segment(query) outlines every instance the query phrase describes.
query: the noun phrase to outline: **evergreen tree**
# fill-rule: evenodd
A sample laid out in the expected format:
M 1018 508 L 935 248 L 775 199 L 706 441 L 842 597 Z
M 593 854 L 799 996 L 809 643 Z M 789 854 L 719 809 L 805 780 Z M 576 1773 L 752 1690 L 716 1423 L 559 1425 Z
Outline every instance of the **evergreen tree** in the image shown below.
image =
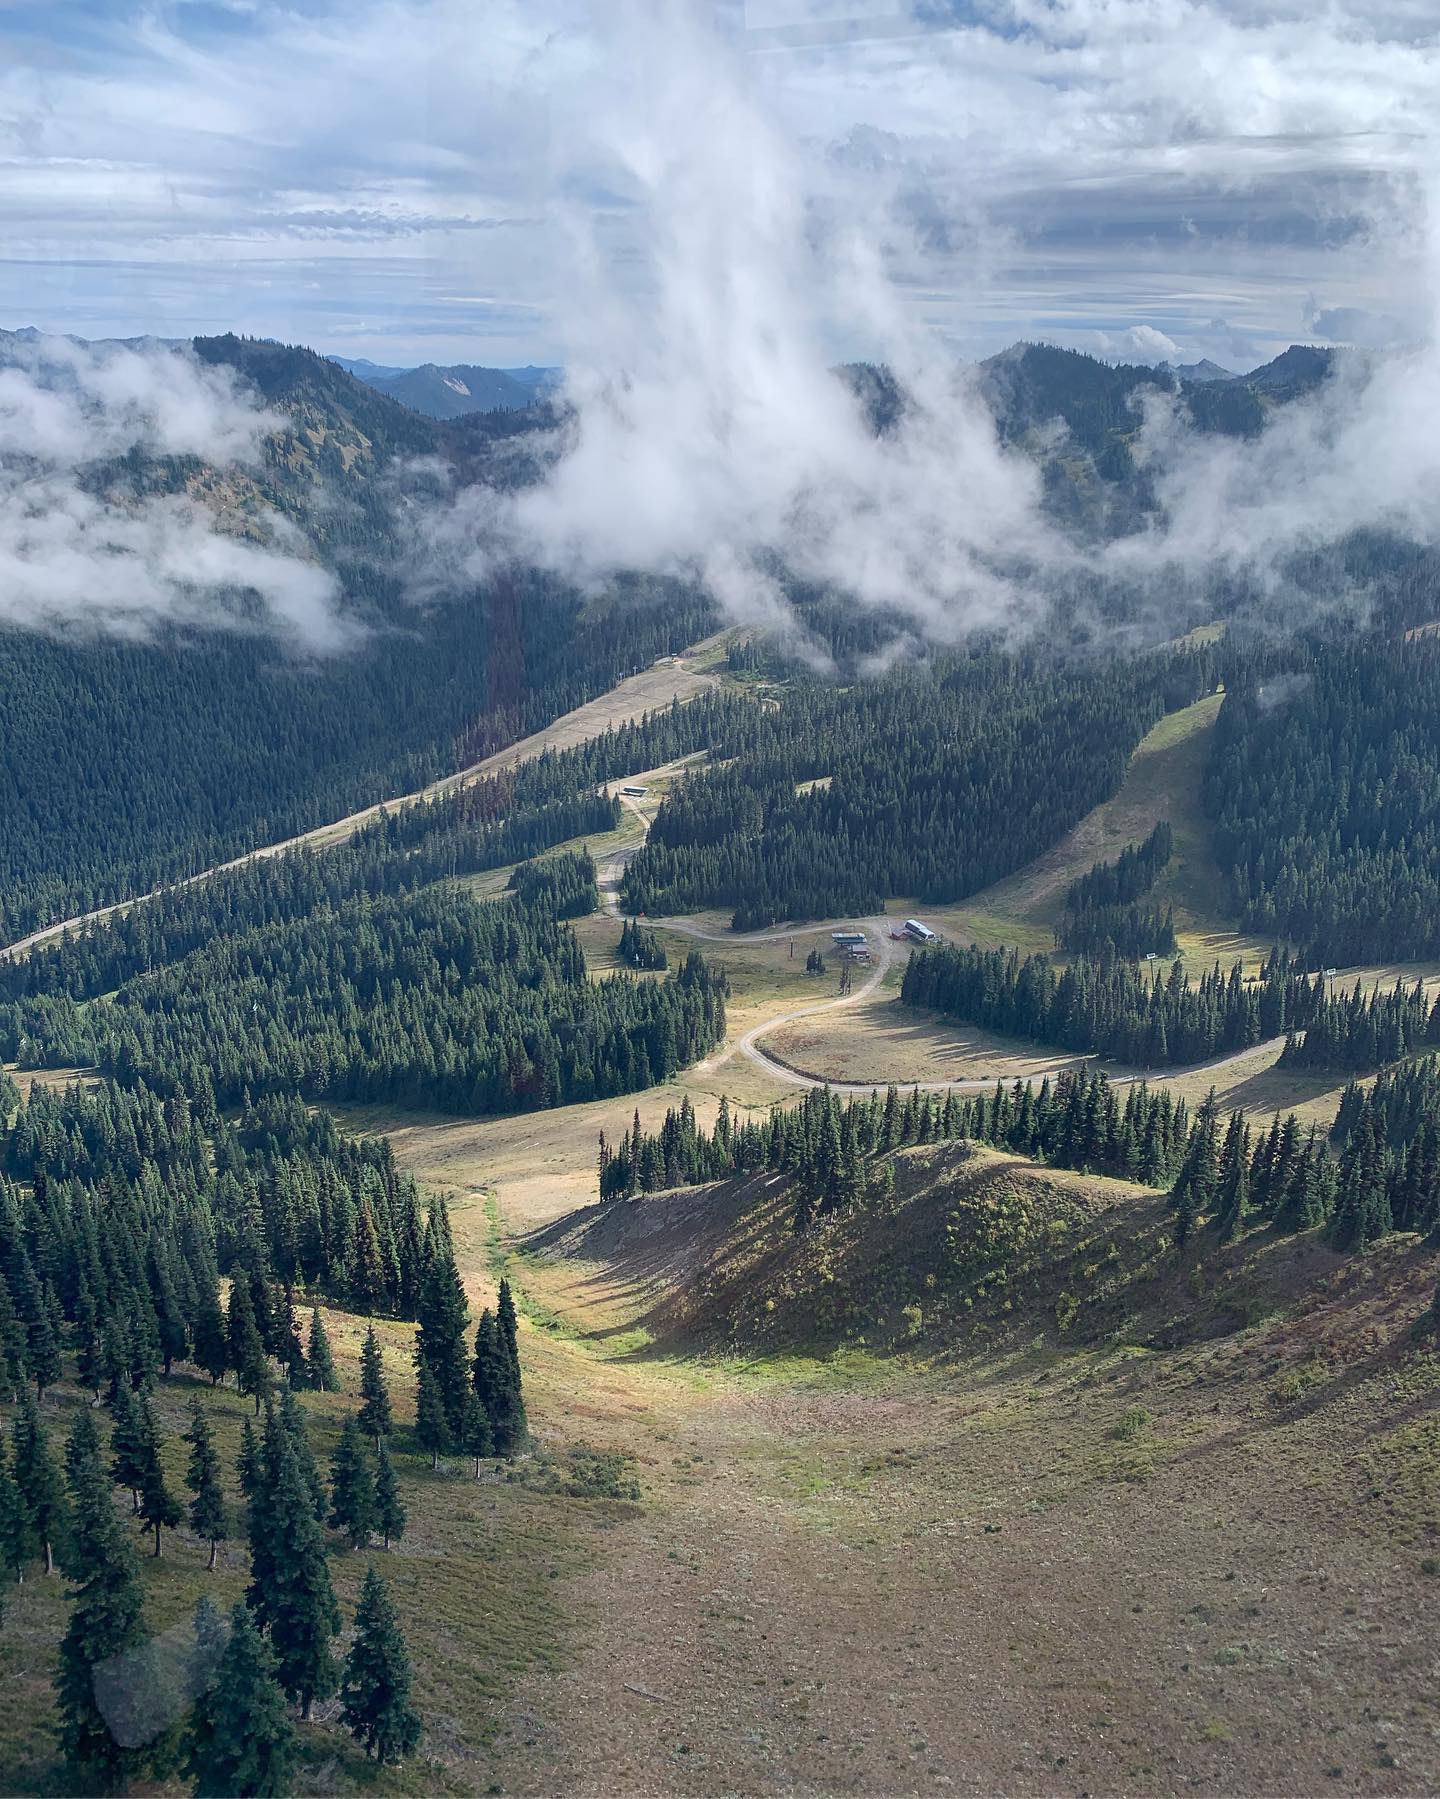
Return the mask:
M 196 1364 L 208 1374 L 213 1385 L 218 1385 L 231 1365 L 228 1331 L 213 1281 L 208 1281 L 203 1288 L 195 1324 L 193 1351 Z
M 464 1428 L 460 1445 L 464 1452 L 473 1458 L 475 1466 L 475 1479 L 480 1480 L 482 1460 L 493 1453 L 493 1435 L 486 1411 L 473 1386 L 467 1394 Z
M 41 1288 L 35 1316 L 30 1321 L 28 1337 L 28 1358 L 30 1377 L 35 1383 L 37 1399 L 42 1398 L 45 1390 L 60 1380 L 63 1374 L 62 1335 L 57 1323 L 60 1313 L 53 1289 L 47 1283 Z
M 341 1389 L 327 1335 L 317 1306 L 312 1311 L 306 1367 L 308 1383 L 313 1390 L 338 1393 Z
M 528 1431 L 520 1383 L 518 1355 L 500 1320 L 487 1310 L 482 1315 L 475 1339 L 475 1351 L 471 1370 L 473 1386 L 488 1419 L 492 1441 L 490 1453 L 500 1457 L 514 1456 L 523 1445 Z M 513 1334 L 514 1316 L 512 1308 L 510 1323 Z M 508 1286 L 502 1289 L 508 1298 Z
M 1236 1111 L 1231 1115 L 1220 1159 L 1216 1193 L 1215 1225 L 1221 1242 L 1231 1242 L 1243 1226 L 1248 1202 L 1251 1150 L 1250 1135 L 1242 1113 Z
M 224 1799 L 230 1795 L 245 1795 L 247 1799 L 278 1799 L 292 1790 L 290 1776 L 294 1750 L 294 1731 L 277 1676 L 277 1662 L 246 1605 L 238 1602 L 231 1612 L 229 1639 L 220 1658 L 215 1679 L 197 1701 L 189 1734 L 186 1768 L 199 1799 Z
M 190 1350 L 189 1333 L 176 1291 L 168 1241 L 163 1237 L 151 1246 L 151 1285 L 163 1373 L 168 1378 L 175 1360 L 184 1360 Z
M 247 1417 L 242 1421 L 241 1444 L 237 1459 L 237 1476 L 241 1492 L 247 1503 L 252 1504 L 261 1488 L 263 1477 L 262 1454 L 251 1420 Z
M 82 1272 L 77 1284 L 73 1341 L 76 1357 L 77 1382 L 89 1389 L 98 1405 L 106 1376 L 103 1339 L 99 1321 L 99 1311 L 89 1285 Z
M 115 1484 L 130 1492 L 132 1513 L 138 1516 L 146 1467 L 146 1444 L 144 1438 L 144 1422 L 137 1397 L 126 1379 L 115 1390 L 110 1408 L 113 1416 L 111 1477 Z
M 376 1452 L 376 1472 L 375 1481 L 376 1523 L 383 1536 L 383 1546 L 388 1551 L 394 1541 L 399 1541 L 403 1536 L 407 1519 L 406 1508 L 400 1499 L 393 1464 L 383 1438 Z
M 518 1380 L 520 1371 L 520 1363 L 518 1343 L 518 1318 L 509 1281 L 503 1276 L 499 1283 L 496 1313 L 496 1321 L 500 1340 Z
M 287 1384 L 293 1390 L 311 1386 L 310 1372 L 296 1322 L 292 1295 L 288 1287 L 272 1309 L 278 1356 L 285 1369 Z
M 240 1391 L 254 1396 L 256 1416 L 273 1387 L 270 1370 L 262 1335 L 257 1325 L 251 1293 L 244 1279 L 237 1275 L 230 1288 L 227 1337 L 229 1362 L 236 1370 Z
M 430 1372 L 445 1413 L 450 1437 L 458 1436 L 463 1428 L 467 1373 L 464 1340 L 468 1320 L 464 1292 L 448 1242 L 438 1231 L 422 1283 L 418 1309 L 416 1357 Z M 442 1207 L 436 1207 L 435 1217 L 449 1230 Z
M 144 1639 L 142 1590 L 133 1552 L 116 1517 L 109 1485 L 100 1462 L 97 1443 L 95 1451 L 76 1457 L 72 1472 L 74 1488 L 74 1534 L 75 1602 L 61 1648 L 56 1684 L 60 1740 L 70 1779 L 81 1791 L 121 1791 L 148 1758 L 144 1749 L 124 1746 L 99 1705 L 95 1676 L 97 1667 L 139 1647 Z
M 422 1450 L 431 1456 L 432 1469 L 438 1469 L 440 1456 L 449 1450 L 452 1441 L 448 1419 L 439 1388 L 429 1363 L 423 1360 L 418 1364 L 417 1379 L 416 1437 Z
M 281 1392 L 278 1408 L 278 1417 L 281 1424 L 289 1433 L 295 1448 L 302 1474 L 312 1499 L 312 1506 L 317 1522 L 323 1526 L 329 1511 L 329 1497 L 323 1478 L 320 1474 L 306 1428 L 303 1413 L 293 1391 L 286 1389 Z
M 190 1506 L 190 1524 L 196 1535 L 209 1544 L 208 1569 L 213 1570 L 216 1565 L 218 1544 L 230 1534 L 229 1510 L 222 1487 L 219 1456 L 215 1448 L 208 1418 L 200 1400 L 192 1401 L 190 1427 L 185 1437 L 191 1449 L 185 1483 L 194 1496 Z
M 342 1716 L 351 1733 L 381 1765 L 401 1759 L 417 1747 L 421 1734 L 421 1720 L 410 1703 L 411 1671 L 409 1656 L 386 1585 L 373 1567 L 367 1573 L 356 1615 L 356 1638 L 346 1662 L 342 1689 Z
M 250 1508 L 252 1580 L 247 1596 L 259 1622 L 266 1628 L 277 1660 L 280 1683 L 309 1719 L 314 1702 L 333 1693 L 337 1676 L 331 1646 L 341 1624 L 325 1557 L 324 1538 L 293 1433 L 273 1410 L 267 1424 L 260 1483 Z
M 67 1510 L 64 1486 L 33 1396 L 23 1393 L 19 1410 L 12 1427 L 14 1478 L 24 1505 L 28 1528 L 41 1546 L 47 1575 L 54 1572 L 56 1552 L 66 1533 Z
M 361 1355 L 361 1396 L 363 1401 L 359 1415 L 360 1426 L 374 1441 L 378 1449 L 392 1429 L 391 1409 L 384 1377 L 382 1355 L 373 1324 L 368 1327 Z
M 365 1547 L 375 1526 L 377 1509 L 375 1487 L 357 1419 L 352 1415 L 345 1423 L 331 1466 L 331 1525 L 347 1535 L 352 1550 Z
M 139 1516 L 154 1532 L 154 1557 L 161 1556 L 161 1528 L 173 1528 L 181 1522 L 182 1508 L 166 1485 L 161 1454 L 161 1437 L 158 1424 L 148 1398 L 142 1396 L 139 1402 L 141 1429 L 140 1441 L 142 1450 Z
M 1220 1242 L 1230 1242 L 1237 1236 L 1244 1225 L 1248 1204 L 1248 1161 L 1243 1157 L 1237 1160 L 1221 1181 L 1215 1222 Z
M 29 1379 L 26 1328 L 16 1308 L 4 1273 L 3 1258 L 0 1258 L 0 1390 L 13 1401 Z
M 25 1564 L 38 1552 L 39 1545 L 30 1523 L 28 1511 L 20 1489 L 12 1474 L 8 1444 L 0 1435 L 0 1566 L 16 1584 L 23 1584 Z
M 65 1478 L 72 1499 L 83 1475 L 94 1465 L 102 1465 L 102 1448 L 98 1429 L 93 1411 L 89 1408 L 82 1408 L 75 1413 L 66 1441 L 64 1456 Z
M 1218 1126 L 1218 1106 L 1213 1086 L 1196 1116 L 1184 1162 L 1172 1192 L 1176 1212 L 1175 1241 L 1177 1249 L 1183 1249 L 1198 1219 L 1213 1209 L 1218 1179 L 1219 1157 Z

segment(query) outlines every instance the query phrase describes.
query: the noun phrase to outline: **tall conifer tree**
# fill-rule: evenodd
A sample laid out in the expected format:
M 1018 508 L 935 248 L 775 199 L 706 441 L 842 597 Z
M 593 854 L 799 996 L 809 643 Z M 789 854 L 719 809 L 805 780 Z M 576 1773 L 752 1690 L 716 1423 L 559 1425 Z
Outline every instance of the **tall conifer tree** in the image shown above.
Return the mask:
M 341 1389 L 329 1342 L 318 1306 L 312 1309 L 306 1363 L 308 1382 L 313 1390 L 338 1393 Z
M 275 1656 L 258 1630 L 248 1607 L 238 1602 L 231 1612 L 229 1637 L 219 1661 L 215 1679 L 197 1701 L 189 1734 L 186 1765 L 198 1799 L 211 1799 L 218 1795 L 245 1795 L 247 1799 L 277 1799 L 290 1792 L 295 1734 L 278 1680 Z
M 39 1545 L 31 1527 L 27 1510 L 20 1489 L 13 1476 L 8 1443 L 0 1435 L 0 1568 L 15 1584 L 23 1584 L 25 1564 L 38 1552 Z
M 359 1416 L 360 1427 L 375 1441 L 377 1449 L 393 1428 L 390 1403 L 384 1375 L 382 1354 L 373 1324 L 368 1327 L 361 1357 L 361 1390 L 362 1404 Z
M 175 1527 L 182 1519 L 182 1508 L 166 1483 L 161 1452 L 161 1432 L 148 1398 L 143 1395 L 139 1402 L 141 1427 L 140 1434 L 141 1456 L 140 1470 L 139 1516 L 154 1532 L 154 1557 L 161 1556 L 162 1529 Z
M 345 1423 L 331 1466 L 331 1525 L 346 1535 L 353 1550 L 365 1547 L 376 1524 L 376 1502 L 375 1487 L 358 1423 L 353 1414 Z
M 230 1528 L 229 1511 L 221 1481 L 220 1460 L 216 1451 L 208 1418 L 200 1402 L 197 1398 L 191 1405 L 191 1423 L 185 1439 L 191 1448 L 185 1483 L 194 1496 L 190 1506 L 190 1524 L 196 1535 L 209 1544 L 208 1569 L 213 1570 L 216 1565 L 218 1545 L 228 1536 Z
M 120 1791 L 147 1761 L 145 1750 L 122 1745 L 99 1704 L 95 1669 L 128 1651 L 138 1650 L 144 1639 L 143 1598 L 134 1555 L 115 1514 L 110 1487 L 101 1464 L 97 1446 L 92 1452 L 75 1456 L 73 1465 L 75 1602 L 61 1648 L 56 1684 L 62 1752 L 72 1781 L 83 1790 Z
M 382 1440 L 376 1452 L 377 1458 L 375 1489 L 377 1525 L 383 1536 L 383 1546 L 388 1551 L 394 1542 L 402 1539 L 407 1521 L 407 1510 L 400 1498 L 393 1464 L 386 1443 Z
M 408 1652 L 385 1583 L 373 1567 L 367 1573 L 357 1611 L 355 1641 L 346 1662 L 341 1691 L 342 1716 L 351 1733 L 382 1766 L 412 1753 L 420 1741 L 421 1719 L 410 1703 L 411 1669 Z
M 341 1624 L 326 1561 L 323 1532 L 315 1516 L 314 1501 L 291 1432 L 273 1411 L 267 1425 L 260 1487 L 251 1506 L 252 1579 L 247 1596 L 267 1632 L 276 1657 L 280 1682 L 309 1719 L 316 1701 L 333 1693 L 337 1677 L 331 1646 Z
M 51 1451 L 49 1441 L 33 1397 L 27 1392 L 22 1395 L 20 1408 L 12 1428 L 13 1474 L 24 1504 L 29 1527 L 40 1544 L 47 1575 L 54 1573 L 56 1553 L 65 1536 L 68 1510 L 62 1478 Z
M 421 1360 L 418 1366 L 416 1422 L 416 1437 L 421 1449 L 431 1457 L 432 1469 L 438 1469 L 440 1456 L 451 1448 L 452 1438 L 445 1407 L 433 1372 L 428 1362 Z

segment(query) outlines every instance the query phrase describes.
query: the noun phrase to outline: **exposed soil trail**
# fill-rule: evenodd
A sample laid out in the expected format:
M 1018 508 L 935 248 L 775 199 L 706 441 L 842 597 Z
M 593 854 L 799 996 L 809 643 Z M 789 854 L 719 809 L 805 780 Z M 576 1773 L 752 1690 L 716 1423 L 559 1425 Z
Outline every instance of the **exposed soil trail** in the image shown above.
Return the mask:
M 319 847 L 346 840 L 384 811 L 449 794 L 477 780 L 534 759 L 548 749 L 571 747 L 602 734 L 607 729 L 668 705 L 673 699 L 688 700 L 718 684 L 714 674 L 687 666 L 683 657 L 627 677 L 606 693 L 570 711 L 531 736 L 413 792 L 376 803 L 276 843 L 265 845 L 178 881 L 46 926 L 0 949 L 0 958 L 11 959 L 54 937 L 126 911 L 131 906 L 204 881 L 215 875 L 306 846 Z M 691 658 L 709 646 L 710 639 L 687 654 Z

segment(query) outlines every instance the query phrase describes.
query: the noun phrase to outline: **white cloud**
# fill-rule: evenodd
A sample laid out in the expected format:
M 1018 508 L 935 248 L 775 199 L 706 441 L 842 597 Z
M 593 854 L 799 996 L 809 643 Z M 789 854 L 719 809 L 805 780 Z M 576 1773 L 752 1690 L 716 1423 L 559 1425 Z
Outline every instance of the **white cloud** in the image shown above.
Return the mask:
M 548 481 L 511 499 L 462 493 L 444 524 L 449 546 L 482 569 L 495 554 L 521 555 L 585 580 L 634 566 L 699 575 L 734 616 L 770 620 L 778 607 L 775 564 L 871 606 L 897 606 L 942 640 L 977 624 L 1023 629 L 1042 615 L 1048 584 L 1081 568 L 1138 579 L 1201 578 L 1216 567 L 1274 571 L 1292 551 L 1333 541 L 1358 526 L 1393 524 L 1429 540 L 1440 518 L 1440 454 L 1432 426 L 1440 396 L 1433 330 L 1415 357 L 1290 409 L 1259 440 L 1193 439 L 1156 409 L 1144 432 L 1167 522 L 1099 556 L 1082 557 L 1045 523 L 1034 466 L 997 444 L 988 415 L 895 272 L 914 251 L 909 222 L 895 215 L 895 157 L 888 148 L 840 162 L 789 131 L 772 86 L 689 9 L 628 0 L 607 6 L 605 32 L 553 90 L 569 129 L 556 137 L 556 176 L 562 190 L 593 179 L 609 197 L 605 208 L 571 206 L 571 284 L 557 311 L 575 419 Z M 1090 149 L 1090 166 L 1132 155 L 1138 142 L 1177 141 L 1181 157 L 1238 128 L 1244 98 L 1184 100 L 1185 36 L 1215 26 L 1199 57 L 1234 56 L 1234 83 L 1274 133 L 1290 134 L 1321 85 L 1340 81 L 1345 23 L 1314 39 L 1313 20 L 1250 25 L 1197 5 L 1089 7 L 1081 2 L 1023 16 L 1058 61 L 1115 68 L 1097 82 L 1127 91 L 1109 120 L 1116 145 Z M 1415 182 L 1396 184 L 1393 208 L 1374 225 L 1365 250 L 1377 270 L 1435 301 L 1431 215 Z M 913 401 L 897 431 L 877 441 L 852 396 L 825 369 L 838 344 L 859 341 L 895 370 Z M 1349 58 L 1350 105 L 1329 92 L 1311 124 L 1337 132 L 1345 120 L 1378 130 L 1380 45 Z M 1091 341 L 1107 355 L 1179 361 L 1196 342 L 1146 323 L 1096 329 Z M 1057 148 L 1068 100 L 1026 123 Z M 990 51 L 999 62 L 1030 56 L 1033 47 L 998 39 Z M 1407 150 L 1411 175 L 1424 171 L 1428 140 Z M 1250 152 L 1230 138 L 1218 147 L 1239 166 Z M 1234 337 L 1208 310 L 1204 332 Z M 882 46 L 875 58 L 908 56 L 909 46 Z
M 354 634 L 337 612 L 338 588 L 332 575 L 307 558 L 292 529 L 274 515 L 264 543 L 227 535 L 207 507 L 183 494 L 138 498 L 128 491 L 126 474 L 108 480 L 105 465 L 134 451 L 146 457 L 192 457 L 220 469 L 256 461 L 265 438 L 283 422 L 242 393 L 230 371 L 171 349 L 87 348 L 61 339 L 7 340 L 8 366 L 0 367 L 0 620 L 40 629 L 72 628 L 143 637 L 163 621 L 273 632 L 305 649 L 332 649 Z
M 1116 332 L 1097 331 L 1078 341 L 1074 347 L 1088 349 L 1105 359 L 1144 364 L 1180 361 L 1184 355 L 1182 348 L 1171 337 L 1147 324 L 1138 324 Z

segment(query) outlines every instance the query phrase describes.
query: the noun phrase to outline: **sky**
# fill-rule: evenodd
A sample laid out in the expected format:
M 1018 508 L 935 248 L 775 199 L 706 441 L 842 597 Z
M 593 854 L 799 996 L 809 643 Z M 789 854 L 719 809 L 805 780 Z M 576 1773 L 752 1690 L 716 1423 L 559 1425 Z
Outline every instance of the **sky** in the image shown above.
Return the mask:
M 798 279 L 824 264 L 806 340 L 831 359 L 875 356 L 912 331 L 964 359 L 1037 337 L 1115 358 L 1259 364 L 1291 342 L 1406 343 L 1428 329 L 1428 197 L 1434 190 L 1440 35 L 1428 0 L 709 0 L 0 0 L 0 323 L 94 336 L 250 332 L 385 363 L 598 364 L 636 336 L 676 257 L 733 274 L 757 240 Z M 726 318 L 706 309 L 668 322 L 672 333 L 725 334 Z

